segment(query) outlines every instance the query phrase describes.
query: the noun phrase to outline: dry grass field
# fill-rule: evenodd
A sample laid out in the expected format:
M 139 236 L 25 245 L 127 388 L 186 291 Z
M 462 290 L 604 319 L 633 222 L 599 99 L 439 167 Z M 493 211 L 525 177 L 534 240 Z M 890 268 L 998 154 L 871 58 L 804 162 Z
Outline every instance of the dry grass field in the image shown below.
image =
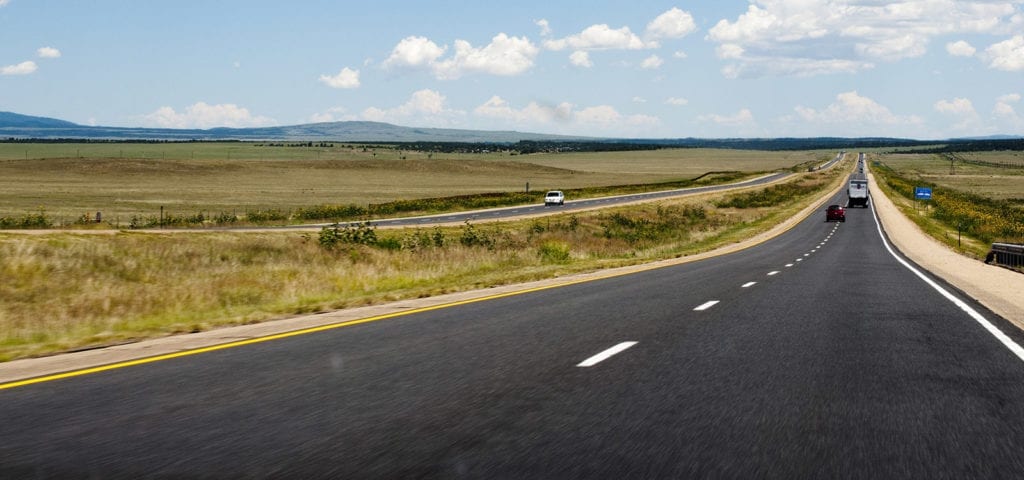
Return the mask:
M 363 205 L 398 200 L 493 192 L 524 191 L 528 182 L 532 191 L 661 182 L 692 178 L 709 171 L 733 170 L 755 172 L 785 168 L 816 159 L 827 160 L 831 152 L 765 152 L 681 149 L 635 152 L 517 155 L 501 152 L 474 154 L 433 154 L 340 144 L 326 147 L 273 147 L 250 143 L 177 143 L 173 144 L 0 144 L 0 216 L 15 217 L 42 210 L 58 223 L 69 223 L 86 213 L 102 212 L 106 220 L 124 224 L 131 215 L 155 215 L 161 206 L 182 216 L 200 212 L 212 215 L 274 209 L 287 209 L 324 204 L 348 204 Z
M 955 161 L 952 166 L 950 160 L 939 155 L 929 154 L 910 154 L 882 155 L 877 158 L 903 175 L 921 179 L 938 185 L 995 199 L 1017 199 L 1024 205 L 1024 152 L 970 152 L 956 155 L 969 161 L 979 161 L 979 164 Z M 981 163 L 996 164 L 1003 164 L 1011 166 L 1002 168 Z

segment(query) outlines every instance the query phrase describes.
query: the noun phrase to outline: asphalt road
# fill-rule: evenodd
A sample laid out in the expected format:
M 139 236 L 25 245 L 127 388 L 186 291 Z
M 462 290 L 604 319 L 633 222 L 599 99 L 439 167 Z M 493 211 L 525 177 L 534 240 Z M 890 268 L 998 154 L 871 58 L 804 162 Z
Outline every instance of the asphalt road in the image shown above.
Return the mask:
M 845 224 L 824 223 L 824 212 L 760 247 L 704 261 L 426 312 L 307 335 L 0 391 L 0 478 L 934 478 L 1024 478 L 1024 361 L 968 314 L 897 261 L 885 248 L 870 209 L 849 209 Z M 1020 332 L 969 299 L 965 303 L 1021 344 Z

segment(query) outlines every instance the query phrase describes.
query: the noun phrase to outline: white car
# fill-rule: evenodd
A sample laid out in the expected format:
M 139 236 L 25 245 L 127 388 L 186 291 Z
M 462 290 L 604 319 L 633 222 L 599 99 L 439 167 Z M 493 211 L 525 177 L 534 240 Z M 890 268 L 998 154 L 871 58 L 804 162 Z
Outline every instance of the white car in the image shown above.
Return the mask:
M 556 191 L 550 191 L 546 193 L 544 201 L 545 206 L 554 205 L 564 205 L 565 198 L 563 192 L 555 190 Z

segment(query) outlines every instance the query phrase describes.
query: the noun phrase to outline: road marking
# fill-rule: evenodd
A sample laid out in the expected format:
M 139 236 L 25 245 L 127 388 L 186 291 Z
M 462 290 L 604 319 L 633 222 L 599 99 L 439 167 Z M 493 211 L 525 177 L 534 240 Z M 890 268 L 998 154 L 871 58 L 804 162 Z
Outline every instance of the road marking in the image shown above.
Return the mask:
M 591 357 L 578 364 L 577 367 L 591 367 L 635 345 L 638 342 L 632 341 L 628 341 L 626 342 L 622 342 Z
M 709 301 L 695 308 L 694 307 L 694 311 L 701 311 L 706 310 L 718 303 L 720 302 L 716 300 L 712 300 L 714 301 Z
M 801 258 L 799 258 L 794 261 L 798 262 L 800 262 L 804 259 Z
M 971 317 L 1020 359 L 1024 362 L 1024 349 L 991 323 L 985 317 L 922 273 L 894 252 L 886 239 L 872 201 L 870 206 L 876 223 L 877 230 L 886 249 L 896 260 L 951 302 Z
M 784 266 L 788 268 L 794 266 L 794 264 L 792 263 L 788 263 L 790 264 L 787 264 Z
M 777 271 L 772 271 L 767 274 L 769 276 L 773 276 L 781 272 Z
M 748 282 L 742 285 L 742 288 L 748 288 L 756 284 L 758 282 L 750 281 L 752 282 Z
M 806 253 L 802 256 L 807 257 L 811 254 L 807 253 Z

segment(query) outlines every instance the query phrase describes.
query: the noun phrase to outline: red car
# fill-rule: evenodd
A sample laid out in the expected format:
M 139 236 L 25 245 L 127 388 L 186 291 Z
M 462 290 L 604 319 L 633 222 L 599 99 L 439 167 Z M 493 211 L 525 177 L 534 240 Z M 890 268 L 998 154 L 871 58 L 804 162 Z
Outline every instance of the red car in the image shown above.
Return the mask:
M 841 222 L 845 222 L 845 211 L 843 207 L 839 205 L 829 205 L 826 210 L 826 222 L 836 221 Z

